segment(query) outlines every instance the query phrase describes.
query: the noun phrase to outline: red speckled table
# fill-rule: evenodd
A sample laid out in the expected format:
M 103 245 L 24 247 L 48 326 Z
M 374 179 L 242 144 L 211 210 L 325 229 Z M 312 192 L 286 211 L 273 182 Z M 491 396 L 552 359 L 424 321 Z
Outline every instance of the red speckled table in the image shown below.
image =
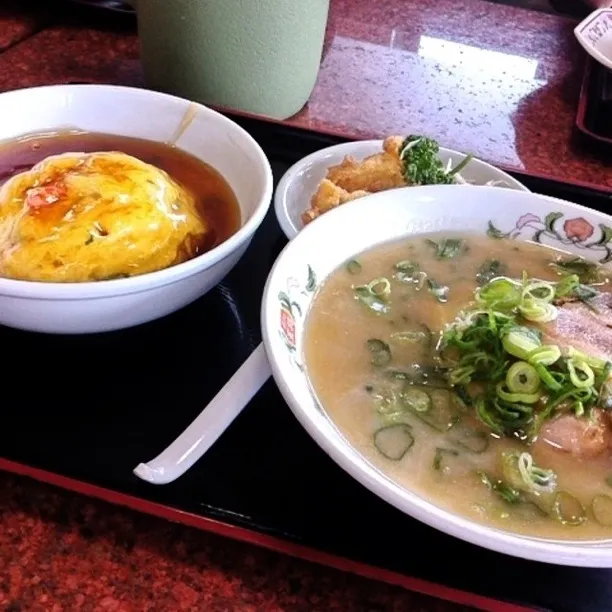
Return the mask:
M 357 137 L 381 136 L 391 133 L 424 132 L 436 138 L 445 146 L 472 152 L 489 161 L 519 170 L 586 183 L 612 190 L 611 169 L 572 142 L 572 130 L 584 57 L 572 35 L 573 22 L 563 18 L 475 0 L 333 0 L 325 53 L 316 89 L 308 106 L 287 123 Z M 4 473 L 0 477 L 0 609 L 15 612 L 86 610 L 130 611 L 153 610 L 287 610 L 295 611 L 418 610 L 457 612 L 468 608 L 355 577 L 96 502 Z M 0 6 L 0 90 L 52 83 L 97 82 L 143 85 L 133 24 L 114 25 L 100 14 L 75 11 L 50 14 L 50 2 L 24 8 L 24 1 Z
M 354 576 L 114 507 L 27 480 L 0 474 L 0 610 L 7 612 L 71 612 L 75 610 L 113 612 L 177 611 L 212 612 L 334 612 L 378 611 L 411 612 L 466 612 L 471 609 Z

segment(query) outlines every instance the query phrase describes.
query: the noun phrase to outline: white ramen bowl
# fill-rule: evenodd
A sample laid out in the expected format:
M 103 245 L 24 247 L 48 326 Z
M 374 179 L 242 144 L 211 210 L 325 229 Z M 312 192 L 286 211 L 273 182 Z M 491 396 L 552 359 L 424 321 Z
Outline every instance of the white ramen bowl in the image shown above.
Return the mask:
M 277 260 L 268 279 L 262 304 L 262 325 L 264 344 L 276 383 L 297 418 L 313 438 L 342 468 L 375 494 L 407 514 L 441 531 L 489 549 L 528 559 L 573 566 L 612 567 L 612 540 L 594 542 L 549 540 L 517 535 L 472 521 L 440 507 L 389 479 L 352 447 L 330 419 L 311 391 L 303 355 L 304 327 L 309 308 L 318 288 L 333 271 L 362 251 L 384 242 L 422 233 L 447 230 L 482 233 L 496 231 L 516 240 L 529 241 L 537 238 L 541 243 L 600 262 L 612 258 L 612 217 L 567 202 L 526 192 L 488 187 L 456 186 L 405 187 L 371 195 L 330 212 L 315 223 L 310 224 L 287 245 Z
M 234 191 L 240 205 L 242 224 L 237 232 L 212 250 L 186 262 L 159 271 L 123 279 L 80 283 L 43 283 L 0 278 L 0 324 L 32 331 L 67 334 L 101 332 L 133 326 L 167 315 L 194 301 L 215 286 L 239 260 L 269 208 L 272 194 L 272 175 L 270 165 L 263 151 L 248 133 L 224 116 L 205 107 L 173 96 L 142 89 L 100 85 L 60 85 L 19 90 L 0 94 L 0 141 L 28 134 L 54 130 L 75 129 L 172 143 L 210 165 L 222 174 Z
M 280 226 L 288 239 L 292 239 L 304 226 L 300 216 L 309 208 L 311 199 L 330 166 L 340 164 L 347 155 L 359 160 L 382 151 L 383 140 L 368 140 L 344 143 L 326 148 L 311 154 L 297 162 L 287 170 L 281 179 L 275 192 L 274 201 L 275 212 Z M 506 188 L 529 191 L 524 185 L 505 172 L 479 159 L 474 159 L 461 171 L 461 175 L 469 184 L 480 185 L 495 182 Z M 439 159 L 446 165 L 450 160 L 453 165 L 459 163 L 466 154 L 440 147 Z M 350 201 L 347 205 L 353 205 Z

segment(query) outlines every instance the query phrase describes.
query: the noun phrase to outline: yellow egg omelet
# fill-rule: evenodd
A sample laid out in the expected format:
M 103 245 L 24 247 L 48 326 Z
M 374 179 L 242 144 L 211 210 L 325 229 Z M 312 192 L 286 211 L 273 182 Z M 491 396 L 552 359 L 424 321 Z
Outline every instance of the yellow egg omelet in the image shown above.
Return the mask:
M 138 275 L 162 269 L 196 256 L 208 230 L 205 222 L 198 213 L 194 196 L 161 170 L 134 157 L 118 152 L 96 152 L 92 153 L 69 153 L 47 157 L 32 168 L 9 179 L 0 189 L 0 276 L 22 280 L 56 282 L 84 282 Z

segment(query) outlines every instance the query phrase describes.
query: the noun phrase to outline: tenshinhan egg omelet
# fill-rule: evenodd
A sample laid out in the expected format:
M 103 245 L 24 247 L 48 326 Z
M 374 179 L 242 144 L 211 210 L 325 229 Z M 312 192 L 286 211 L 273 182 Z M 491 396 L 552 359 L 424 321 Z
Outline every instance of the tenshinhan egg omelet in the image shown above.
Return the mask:
M 69 153 L 48 157 L 29 170 L 12 177 L 0 188 L 0 276 L 31 281 L 66 282 L 94 281 L 142 274 L 162 269 L 196 256 L 208 228 L 197 211 L 194 197 L 163 171 L 126 154 L 115 152 Z

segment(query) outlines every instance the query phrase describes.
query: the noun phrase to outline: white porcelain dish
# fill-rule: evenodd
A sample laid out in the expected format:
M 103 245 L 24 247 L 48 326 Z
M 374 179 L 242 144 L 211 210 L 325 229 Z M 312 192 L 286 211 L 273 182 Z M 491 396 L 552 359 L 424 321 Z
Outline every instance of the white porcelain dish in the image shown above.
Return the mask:
M 272 195 L 272 175 L 270 165 L 263 151 L 247 132 L 225 117 L 203 106 L 169 95 L 141 89 L 101 85 L 61 85 L 18 90 L 0 94 L 0 141 L 26 134 L 67 128 L 141 138 L 161 142 L 172 141 L 179 132 L 175 145 L 214 167 L 223 175 L 235 192 L 241 208 L 242 226 L 233 236 L 207 253 L 181 264 L 159 271 L 134 277 L 100 282 L 60 284 L 22 281 L 0 278 L 0 324 L 32 331 L 67 334 L 101 332 L 133 326 L 164 316 L 199 298 L 219 282 L 239 260 L 269 208 Z
M 486 548 L 528 559 L 573 566 L 612 567 L 612 540 L 595 542 L 575 541 L 554 541 L 521 536 L 476 523 L 439 507 L 417 494 L 403 488 L 386 477 L 351 446 L 328 417 L 311 392 L 302 353 L 305 319 L 318 286 L 340 265 L 365 249 L 385 241 L 419 233 L 448 230 L 469 230 L 484 234 L 491 223 L 501 232 L 516 240 L 532 240 L 536 234 L 542 242 L 599 262 L 612 256 L 612 217 L 570 203 L 526 192 L 492 187 L 458 186 L 443 186 L 402 188 L 369 196 L 332 211 L 306 227 L 287 245 L 277 260 L 268 279 L 262 303 L 262 331 L 265 348 L 276 383 L 296 417 L 315 440 L 340 466 L 371 491 L 407 514 L 439 530 Z
M 578 41 L 585 50 L 596 60 L 608 68 L 612 70 L 612 8 L 605 8 L 594 11 L 573 30 Z
M 382 140 L 368 140 L 345 143 L 320 150 L 302 159 L 289 168 L 280 181 L 276 190 L 274 203 L 276 216 L 283 231 L 290 240 L 304 227 L 300 217 L 308 208 L 311 200 L 320 182 L 324 178 L 329 167 L 340 163 L 347 155 L 359 160 L 382 151 Z M 529 191 L 524 185 L 503 171 L 481 160 L 473 159 L 461 173 L 462 177 L 469 183 L 481 186 L 493 181 L 499 181 L 507 188 L 518 190 Z M 466 154 L 440 147 L 440 159 L 446 165 L 450 159 L 455 164 L 464 158 Z

